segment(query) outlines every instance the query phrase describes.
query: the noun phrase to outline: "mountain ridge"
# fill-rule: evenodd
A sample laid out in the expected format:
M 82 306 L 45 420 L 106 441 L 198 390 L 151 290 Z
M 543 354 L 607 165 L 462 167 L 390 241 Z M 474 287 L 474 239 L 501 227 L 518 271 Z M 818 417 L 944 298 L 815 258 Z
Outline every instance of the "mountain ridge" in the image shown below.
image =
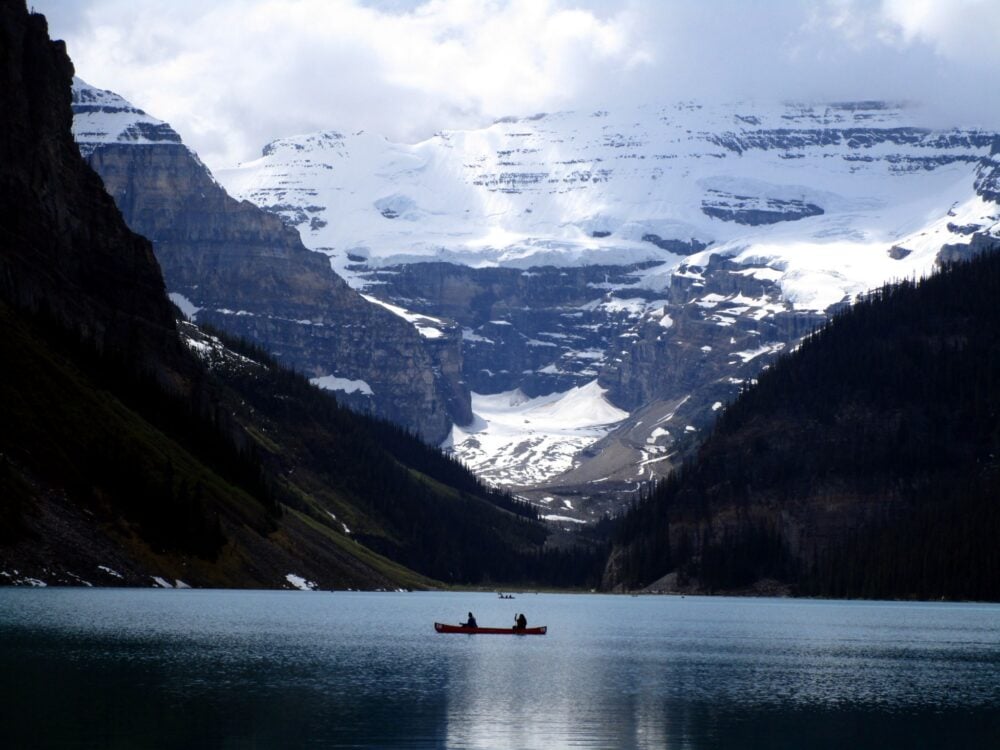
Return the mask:
M 560 250 L 566 256 L 562 264 L 601 263 L 600 254 L 620 245 L 623 251 L 645 246 L 643 253 L 614 263 L 662 260 L 651 239 L 722 244 L 733 235 L 724 222 L 696 221 L 728 188 L 715 168 L 702 169 L 705 194 L 676 191 L 671 175 L 701 160 L 749 165 L 740 179 L 757 177 L 768 201 L 799 200 L 811 189 L 786 178 L 807 173 L 814 148 L 822 160 L 832 153 L 840 164 L 823 164 L 826 172 L 871 173 L 873 165 L 899 175 L 977 161 L 988 151 L 996 134 L 975 130 L 935 130 L 916 126 L 909 110 L 871 101 L 863 104 L 764 106 L 742 104 L 706 107 L 693 103 L 641 107 L 621 113 L 563 112 L 518 119 L 504 118 L 480 130 L 448 131 L 414 145 L 394 144 L 369 133 L 345 134 L 334 131 L 279 139 L 266 146 L 262 158 L 219 173 L 234 192 L 280 213 L 303 230 L 307 246 L 326 249 L 350 278 L 344 254 L 357 244 L 355 255 L 368 255 L 371 265 L 415 261 L 419 245 L 428 244 L 426 257 L 435 259 L 434 238 L 443 216 L 464 211 L 471 215 L 446 223 L 450 235 L 435 246 L 442 251 L 460 247 L 479 225 L 486 227 L 483 244 L 470 246 L 469 261 L 523 267 L 557 262 Z M 313 200 L 332 190 L 338 194 L 337 222 L 314 226 L 325 212 L 324 201 L 298 199 L 299 190 Z M 504 246 L 488 242 L 492 231 L 510 233 L 510 258 L 493 257 Z M 750 158 L 762 151 L 775 151 L 785 163 L 780 170 Z M 380 236 L 391 238 L 387 254 L 379 249 Z M 524 253 L 516 254 L 518 234 L 525 235 Z M 532 258 L 532 243 L 539 252 L 550 246 L 553 252 Z M 582 262 L 577 253 L 591 250 L 595 256 Z M 648 193 L 647 184 L 659 181 L 656 192 Z M 768 182 L 771 175 L 784 175 L 782 182 Z M 420 185 L 433 184 L 436 198 Z M 397 248 L 414 247 L 405 258 Z M 612 196 L 603 209 L 600 196 Z M 424 226 L 409 231 L 418 218 Z M 457 260 L 446 253 L 437 260 Z M 615 193 L 600 189 L 617 185 Z
M 454 320 L 462 327 L 463 372 L 479 417 L 492 397 L 520 391 L 532 398 L 566 392 L 597 380 L 607 402 L 634 415 L 583 439 L 571 456 L 546 454 L 549 437 L 527 427 L 520 435 L 497 423 L 473 430 L 455 428 L 447 445 L 485 477 L 516 489 L 541 504 L 611 494 L 621 501 L 642 482 L 668 473 L 677 440 L 709 428 L 717 410 L 780 351 L 789 349 L 840 307 L 888 280 L 929 274 L 941 258 L 969 254 L 974 237 L 996 235 L 1000 213 L 991 198 L 997 178 L 997 134 L 985 130 L 922 128 L 918 109 L 879 102 L 842 102 L 829 105 L 658 105 L 620 112 L 567 112 L 501 120 L 478 130 L 446 132 L 414 145 L 393 144 L 373 134 L 328 131 L 272 141 L 259 159 L 218 174 L 231 190 L 297 225 L 306 245 L 328 256 L 352 286 L 412 312 Z
M 114 93 L 97 89 L 76 78 L 74 82 L 74 133 L 82 154 L 101 176 L 129 225 L 151 239 L 171 294 L 193 318 L 266 345 L 284 361 L 323 383 L 328 377 L 365 383 L 364 393 L 340 394 L 340 399 L 362 412 L 370 410 L 404 425 L 433 442 L 440 442 L 453 422 L 469 422 L 468 395 L 456 373 L 451 335 L 429 345 L 414 327 L 350 289 L 321 257 L 304 249 L 297 234 L 272 215 L 230 197 L 169 125 L 146 114 Z

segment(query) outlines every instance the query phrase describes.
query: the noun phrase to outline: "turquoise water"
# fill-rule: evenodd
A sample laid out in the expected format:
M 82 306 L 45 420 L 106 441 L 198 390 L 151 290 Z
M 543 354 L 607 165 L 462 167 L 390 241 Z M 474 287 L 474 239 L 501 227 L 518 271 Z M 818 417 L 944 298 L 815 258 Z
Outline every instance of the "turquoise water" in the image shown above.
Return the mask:
M 634 597 L 522 594 L 510 602 L 491 594 L 268 592 L 178 590 L 0 589 L 0 748 L 323 748 L 327 747 L 494 748 L 782 748 L 1000 747 L 1000 606 L 675 597 Z M 471 609 L 481 625 L 510 625 L 517 612 L 525 611 L 530 625 L 549 625 L 549 634 L 541 637 L 438 635 L 432 622 L 460 622 Z

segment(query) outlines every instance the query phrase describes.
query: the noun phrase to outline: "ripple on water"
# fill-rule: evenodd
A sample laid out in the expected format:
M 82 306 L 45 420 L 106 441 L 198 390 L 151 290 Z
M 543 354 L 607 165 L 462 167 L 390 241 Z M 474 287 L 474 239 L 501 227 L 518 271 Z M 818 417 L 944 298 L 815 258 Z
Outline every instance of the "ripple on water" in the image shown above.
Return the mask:
M 500 601 L 492 594 L 442 593 L 402 594 L 0 589 L 0 702 L 9 718 L 0 724 L 0 747 L 65 744 L 72 747 L 538 747 L 887 747 L 913 745 L 983 746 L 1000 734 L 1000 606 L 943 605 L 660 597 L 521 595 L 514 601 Z M 518 638 L 435 634 L 433 621 L 457 621 L 472 609 L 482 624 L 508 624 L 519 611 L 551 629 L 546 637 Z

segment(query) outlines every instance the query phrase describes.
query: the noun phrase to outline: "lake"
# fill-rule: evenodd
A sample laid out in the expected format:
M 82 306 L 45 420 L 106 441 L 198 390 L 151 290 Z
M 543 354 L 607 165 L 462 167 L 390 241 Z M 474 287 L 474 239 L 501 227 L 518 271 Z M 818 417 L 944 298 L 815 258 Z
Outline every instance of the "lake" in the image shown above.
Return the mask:
M 0 747 L 9 748 L 772 748 L 1000 747 L 1000 605 L 684 597 L 518 594 L 513 601 L 482 593 L 385 593 L 103 589 L 0 589 Z M 434 633 L 433 621 L 459 623 L 471 609 L 481 625 L 509 626 L 521 611 L 532 625 L 549 625 L 548 636 L 448 635 Z

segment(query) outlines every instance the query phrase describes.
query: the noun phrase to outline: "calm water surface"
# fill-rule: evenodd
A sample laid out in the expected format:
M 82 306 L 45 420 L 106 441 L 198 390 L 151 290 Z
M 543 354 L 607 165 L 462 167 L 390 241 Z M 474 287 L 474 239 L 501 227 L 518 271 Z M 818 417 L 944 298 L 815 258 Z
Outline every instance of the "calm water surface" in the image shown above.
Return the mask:
M 491 594 L 266 592 L 171 590 L 0 589 L 0 748 L 323 748 L 328 747 L 491 748 L 1000 748 L 1000 606 L 706 598 L 521 595 L 511 602 Z M 471 609 L 481 625 L 509 625 L 522 610 L 532 625 L 549 625 L 547 637 L 438 635 L 433 621 L 458 622 Z

